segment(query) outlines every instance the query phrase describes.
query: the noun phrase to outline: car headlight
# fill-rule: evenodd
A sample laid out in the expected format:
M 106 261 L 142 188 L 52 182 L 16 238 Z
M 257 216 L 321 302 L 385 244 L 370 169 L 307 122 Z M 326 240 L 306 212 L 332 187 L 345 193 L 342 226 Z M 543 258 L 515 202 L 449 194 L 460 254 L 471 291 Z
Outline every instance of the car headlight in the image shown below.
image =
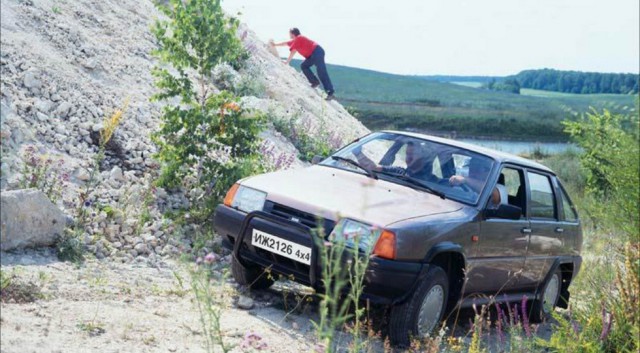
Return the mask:
M 379 237 L 383 229 L 349 219 L 341 219 L 335 227 L 330 236 L 330 239 L 335 242 L 340 241 L 344 241 L 346 246 L 354 248 L 357 243 L 358 248 L 366 252 L 371 252 Z
M 234 184 L 225 197 L 224 204 L 226 205 L 248 213 L 253 211 L 262 210 L 266 199 L 267 193 L 248 187 L 238 184 Z

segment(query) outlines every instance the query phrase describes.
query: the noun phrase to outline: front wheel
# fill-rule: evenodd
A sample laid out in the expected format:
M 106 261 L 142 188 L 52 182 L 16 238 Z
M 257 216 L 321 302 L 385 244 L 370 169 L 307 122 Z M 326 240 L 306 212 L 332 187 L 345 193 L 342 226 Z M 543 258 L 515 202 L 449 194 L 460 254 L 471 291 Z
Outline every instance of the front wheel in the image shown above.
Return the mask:
M 234 278 L 237 283 L 248 286 L 252 289 L 265 289 L 271 287 L 274 282 L 265 271 L 261 267 L 257 266 L 245 267 L 234 257 L 232 257 L 231 266 L 231 271 Z
M 437 266 L 431 266 L 425 278 L 421 282 L 411 297 L 402 304 L 392 307 L 389 328 L 389 334 L 392 344 L 405 347 L 409 345 L 412 338 L 421 339 L 431 334 L 437 328 L 441 321 L 444 314 L 447 303 L 449 286 L 447 274 L 443 269 Z

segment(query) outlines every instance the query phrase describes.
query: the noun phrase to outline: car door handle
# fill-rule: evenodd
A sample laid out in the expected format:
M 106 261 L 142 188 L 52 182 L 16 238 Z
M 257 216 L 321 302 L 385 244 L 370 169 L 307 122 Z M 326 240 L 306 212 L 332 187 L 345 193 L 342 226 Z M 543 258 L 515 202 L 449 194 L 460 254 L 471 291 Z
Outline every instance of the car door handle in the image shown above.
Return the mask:
M 521 233 L 526 234 L 530 234 L 532 232 L 531 228 L 528 228 L 526 227 L 521 229 Z
M 556 229 L 555 227 L 555 232 L 558 233 L 563 233 L 564 231 L 564 229 L 559 227 L 557 227 Z

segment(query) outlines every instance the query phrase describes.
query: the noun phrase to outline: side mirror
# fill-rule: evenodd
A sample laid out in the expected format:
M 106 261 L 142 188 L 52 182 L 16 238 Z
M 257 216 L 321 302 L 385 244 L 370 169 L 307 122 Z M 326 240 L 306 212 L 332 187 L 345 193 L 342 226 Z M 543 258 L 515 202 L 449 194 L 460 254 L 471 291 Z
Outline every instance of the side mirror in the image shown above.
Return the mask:
M 314 165 L 318 164 L 324 160 L 325 158 L 319 155 L 316 155 L 312 158 L 311 163 Z
M 500 204 L 497 209 L 487 209 L 485 212 L 485 216 L 488 218 L 497 218 L 513 220 L 520 220 L 522 213 L 522 209 L 516 206 L 505 204 Z

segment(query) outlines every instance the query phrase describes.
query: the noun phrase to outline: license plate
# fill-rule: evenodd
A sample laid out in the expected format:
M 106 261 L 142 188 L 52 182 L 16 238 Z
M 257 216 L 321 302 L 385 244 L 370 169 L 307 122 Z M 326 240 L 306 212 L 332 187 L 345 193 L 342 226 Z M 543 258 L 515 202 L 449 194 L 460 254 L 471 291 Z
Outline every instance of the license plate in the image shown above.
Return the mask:
M 288 258 L 305 264 L 310 265 L 311 261 L 311 248 L 269 234 L 255 229 L 253 229 L 251 244 L 254 246 Z

